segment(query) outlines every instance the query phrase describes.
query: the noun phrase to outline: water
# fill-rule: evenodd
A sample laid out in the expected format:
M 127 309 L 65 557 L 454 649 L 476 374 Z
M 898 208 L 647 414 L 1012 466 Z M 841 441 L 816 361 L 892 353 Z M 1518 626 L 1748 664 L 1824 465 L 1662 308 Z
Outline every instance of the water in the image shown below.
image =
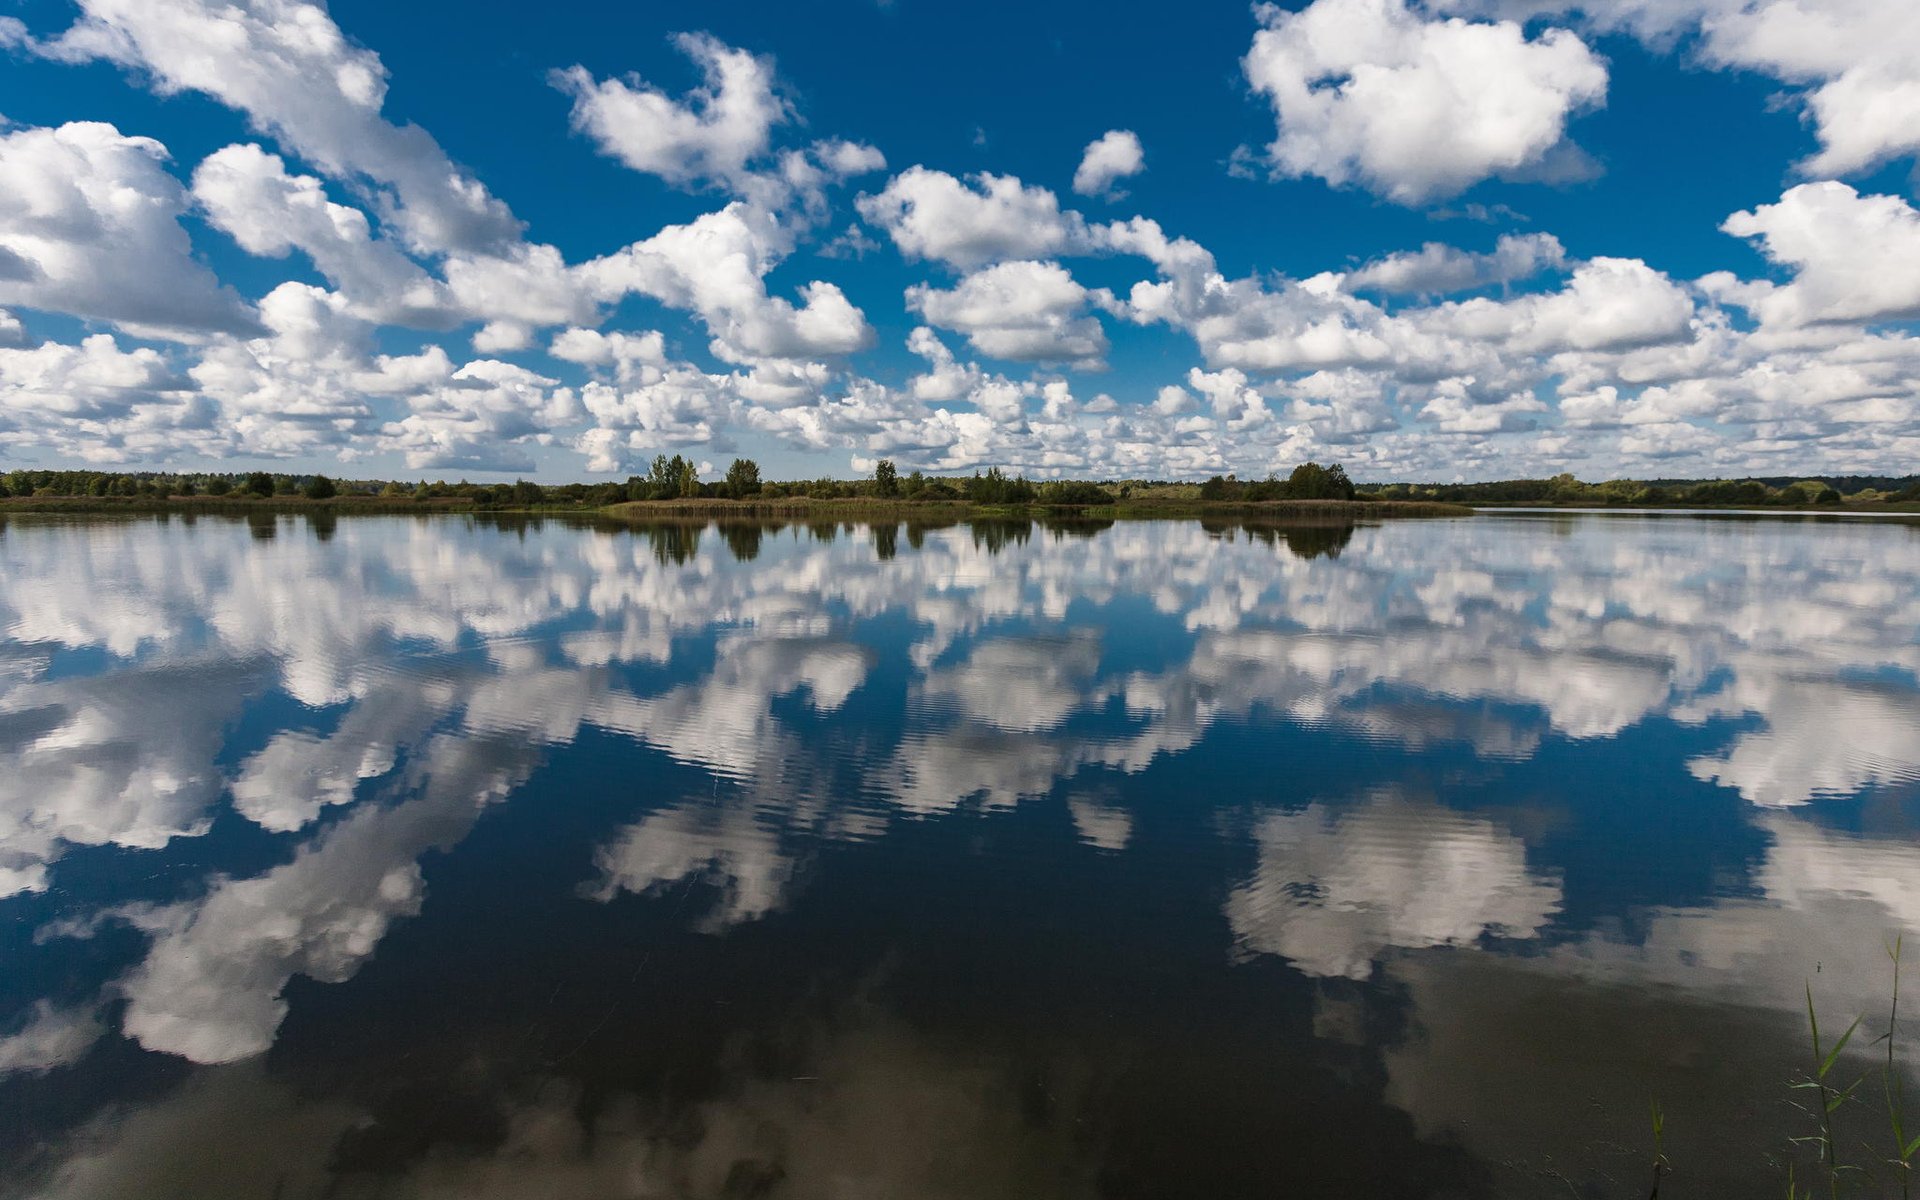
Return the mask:
M 1871 1068 L 1890 986 L 1884 938 L 1920 930 L 1920 527 L 1898 524 L 1509 515 L 1352 528 L 1250 529 L 1202 523 L 646 529 L 397 518 L 4 523 L 0 544 L 0 1195 L 79 1197 L 1422 1197 L 1645 1195 L 1651 1180 L 1650 1096 L 1666 1110 L 1670 1196 L 1776 1195 L 1808 1122 L 1787 1083 L 1807 1069 L 1806 985 L 1834 1033 L 1870 1011 L 1844 1072 Z M 1842 1112 L 1853 1140 L 1886 1139 L 1865 1106 Z

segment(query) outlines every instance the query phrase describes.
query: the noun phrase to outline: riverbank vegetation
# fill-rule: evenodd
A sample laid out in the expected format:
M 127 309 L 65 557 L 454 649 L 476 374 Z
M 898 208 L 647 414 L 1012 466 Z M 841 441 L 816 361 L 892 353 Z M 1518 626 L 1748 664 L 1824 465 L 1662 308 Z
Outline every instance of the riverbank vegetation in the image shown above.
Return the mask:
M 662 455 L 646 473 L 617 482 L 542 484 L 524 479 L 494 484 L 438 480 L 338 479 L 318 474 L 16 470 L 0 474 L 0 510 L 66 512 L 325 508 L 345 511 L 604 511 L 630 519 L 650 511 L 779 516 L 831 510 L 836 513 L 1053 509 L 1096 510 L 1114 516 L 1181 516 L 1224 511 L 1282 511 L 1304 515 L 1457 516 L 1476 506 L 1774 508 L 1798 510 L 1920 511 L 1920 476 L 1863 476 L 1798 479 L 1581 481 L 1573 476 L 1471 483 L 1355 484 L 1340 464 L 1303 463 L 1286 474 L 1251 481 L 1220 475 L 1201 482 L 1148 480 L 1031 480 L 993 468 L 960 477 L 901 472 L 884 459 L 863 479 L 765 480 L 754 460 L 736 458 L 719 478 L 703 480 L 691 459 Z
M 1658 507 L 1849 509 L 1892 511 L 1920 511 L 1920 476 L 1841 476 L 1822 478 L 1769 477 L 1732 480 L 1664 479 L 1585 482 L 1568 473 L 1549 478 L 1466 483 L 1394 484 L 1368 490 L 1371 494 L 1387 500 L 1425 499 L 1481 506 Z

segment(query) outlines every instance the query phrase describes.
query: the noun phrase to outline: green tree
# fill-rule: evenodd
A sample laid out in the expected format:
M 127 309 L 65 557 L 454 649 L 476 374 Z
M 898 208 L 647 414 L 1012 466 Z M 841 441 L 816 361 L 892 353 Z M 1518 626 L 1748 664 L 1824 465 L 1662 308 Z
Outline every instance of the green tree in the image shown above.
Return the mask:
M 1222 476 L 1216 475 L 1206 480 L 1201 486 L 1199 496 L 1202 501 L 1213 502 L 1235 500 L 1239 498 L 1240 486 L 1232 476 Z
M 243 490 L 256 496 L 269 497 L 274 494 L 275 482 L 271 474 L 264 472 L 254 472 L 247 477 Z
M 899 495 L 898 473 L 894 463 L 889 459 L 881 459 L 876 464 L 874 474 L 874 489 L 877 496 L 890 498 Z
M 966 497 L 976 504 L 1010 506 L 1031 503 L 1035 497 L 1035 488 L 1023 478 L 1009 478 L 996 465 L 966 481 Z
M 1296 467 L 1287 481 L 1286 490 L 1289 498 L 1300 500 L 1352 500 L 1355 490 L 1343 467 L 1339 463 L 1327 468 L 1310 461 Z
M 205 488 L 207 495 L 218 497 L 227 495 L 231 491 L 232 485 L 230 478 L 225 475 L 213 475 L 208 478 Z
M 651 499 L 669 499 L 700 496 L 697 465 L 677 454 L 670 458 L 658 454 L 653 461 L 647 483 Z
M 334 498 L 337 494 L 337 489 L 334 483 L 324 475 L 315 475 L 305 488 L 304 493 L 309 500 L 326 500 Z
M 762 486 L 758 464 L 752 460 L 743 458 L 735 458 L 728 467 L 725 478 L 725 493 L 735 499 L 741 499 L 758 494 L 761 490 Z

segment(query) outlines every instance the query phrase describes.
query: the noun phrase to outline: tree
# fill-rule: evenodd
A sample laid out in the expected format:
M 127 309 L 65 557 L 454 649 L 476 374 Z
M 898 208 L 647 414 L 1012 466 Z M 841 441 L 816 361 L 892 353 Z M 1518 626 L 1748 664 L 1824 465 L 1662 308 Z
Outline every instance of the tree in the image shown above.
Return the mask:
M 1351 500 L 1354 495 L 1354 488 L 1343 467 L 1337 464 L 1327 468 L 1310 461 L 1296 467 L 1287 481 L 1286 490 L 1289 498 L 1299 500 Z
M 735 458 L 728 467 L 725 478 L 725 493 L 735 499 L 742 499 L 759 493 L 762 487 L 759 467 L 753 460 L 742 458 Z
M 1237 499 L 1239 490 L 1237 482 L 1231 476 L 1225 477 L 1215 475 L 1204 482 L 1201 486 L 1199 495 L 1201 500 L 1209 502 L 1224 501 Z
M 647 483 L 651 499 L 673 499 L 700 495 L 697 465 L 677 454 L 670 458 L 657 454 L 653 461 Z
M 304 493 L 309 500 L 326 500 L 334 498 L 337 494 L 337 489 L 333 482 L 323 475 L 315 475 L 305 488 Z
M 254 472 L 247 477 L 243 490 L 256 496 L 263 497 L 271 497 L 274 493 L 275 483 L 272 475 L 265 472 Z
M 1021 478 L 1009 478 L 996 465 L 966 481 L 966 497 L 976 504 L 1013 506 L 1031 503 L 1035 496 L 1033 485 Z
M 674 494 L 682 498 L 698 497 L 701 493 L 697 466 L 689 459 L 676 455 L 672 461 L 676 486 Z
M 889 459 L 880 459 L 875 466 L 874 479 L 875 495 L 882 497 L 893 497 L 899 494 L 899 486 L 897 470 L 894 463 Z
M 225 475 L 215 475 L 208 478 L 205 489 L 208 495 L 218 497 L 227 495 L 231 489 L 231 480 Z

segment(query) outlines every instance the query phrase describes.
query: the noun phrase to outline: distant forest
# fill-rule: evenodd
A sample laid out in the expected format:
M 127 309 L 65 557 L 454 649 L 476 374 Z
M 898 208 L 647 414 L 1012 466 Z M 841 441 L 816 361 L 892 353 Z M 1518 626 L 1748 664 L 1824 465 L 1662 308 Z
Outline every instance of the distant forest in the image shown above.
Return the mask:
M 501 508 L 601 508 L 628 502 L 706 500 L 860 500 L 1012 507 L 1071 507 L 1247 504 L 1292 500 L 1416 501 L 1489 505 L 1718 506 L 1846 506 L 1920 503 L 1920 475 L 1581 481 L 1572 475 L 1471 483 L 1354 483 L 1340 464 L 1303 463 L 1286 476 L 1253 481 L 1218 475 L 1203 482 L 1152 480 L 1030 480 L 995 468 L 967 476 L 903 475 L 886 459 L 865 479 L 764 480 L 755 461 L 736 458 L 720 480 L 700 480 L 696 464 L 680 455 L 656 457 L 648 473 L 617 482 L 542 484 L 527 480 L 493 484 L 438 480 L 345 479 L 299 473 L 139 472 L 19 469 L 0 474 L 0 502 L 47 500 L 68 504 L 92 499 L 108 506 L 199 497 L 241 503 L 274 500 L 410 506 Z

